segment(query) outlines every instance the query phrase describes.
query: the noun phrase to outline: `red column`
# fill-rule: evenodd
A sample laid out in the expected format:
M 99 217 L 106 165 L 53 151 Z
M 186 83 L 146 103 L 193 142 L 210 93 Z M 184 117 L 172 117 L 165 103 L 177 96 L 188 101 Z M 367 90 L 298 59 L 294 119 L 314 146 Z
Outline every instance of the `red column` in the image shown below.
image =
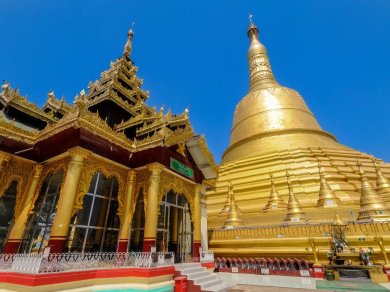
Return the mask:
M 155 247 L 156 245 L 156 239 L 154 238 L 144 238 L 143 243 L 143 252 L 149 252 L 151 251 L 151 247 Z

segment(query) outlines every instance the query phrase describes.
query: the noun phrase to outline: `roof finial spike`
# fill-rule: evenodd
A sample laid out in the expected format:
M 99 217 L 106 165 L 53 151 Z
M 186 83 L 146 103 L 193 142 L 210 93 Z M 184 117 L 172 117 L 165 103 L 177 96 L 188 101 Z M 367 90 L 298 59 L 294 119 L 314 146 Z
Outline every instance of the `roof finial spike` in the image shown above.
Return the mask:
M 251 25 L 252 23 L 253 25 L 253 18 L 252 20 L 253 16 L 253 15 L 250 11 L 248 17 Z
M 132 23 L 132 25 L 128 33 L 128 38 L 124 48 L 124 55 L 129 58 L 132 50 L 132 42 L 134 35 L 133 29 L 135 24 L 134 20 Z

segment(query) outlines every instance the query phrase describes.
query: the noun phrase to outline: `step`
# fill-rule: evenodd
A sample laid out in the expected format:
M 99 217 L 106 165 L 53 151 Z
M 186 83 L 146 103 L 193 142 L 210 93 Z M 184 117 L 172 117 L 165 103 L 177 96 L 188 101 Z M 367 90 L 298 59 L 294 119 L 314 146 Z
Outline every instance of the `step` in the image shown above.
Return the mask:
M 201 265 L 197 263 L 192 263 L 188 264 L 179 264 L 175 265 L 175 269 L 178 271 L 189 270 L 187 269 L 201 268 Z
M 210 281 L 205 282 L 201 284 L 200 285 L 202 290 L 206 289 L 206 288 L 218 285 L 223 283 L 222 280 L 220 280 L 216 278 L 217 279 L 214 279 Z
M 193 274 L 206 271 L 208 270 L 202 267 L 195 267 L 197 268 L 192 268 L 188 269 L 178 270 L 182 273 L 180 274 Z
M 219 279 L 214 275 L 209 274 L 211 275 L 201 277 L 194 279 L 188 279 L 191 280 L 197 285 L 200 285 L 204 283 L 210 281 Z
M 204 277 L 210 276 L 212 274 L 206 270 L 207 271 L 203 271 L 195 273 L 188 274 L 186 275 L 189 280 L 193 280 L 198 279 Z
M 221 284 L 218 284 L 201 290 L 204 292 L 226 292 L 230 290 L 231 288 L 235 286 L 235 284 L 232 284 L 225 283 Z

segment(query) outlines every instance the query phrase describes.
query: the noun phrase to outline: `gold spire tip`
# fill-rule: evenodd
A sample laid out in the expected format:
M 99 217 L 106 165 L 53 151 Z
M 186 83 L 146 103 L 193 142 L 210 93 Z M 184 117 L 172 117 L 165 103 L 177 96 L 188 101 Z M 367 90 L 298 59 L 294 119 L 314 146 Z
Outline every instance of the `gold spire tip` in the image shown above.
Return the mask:
M 128 32 L 128 37 L 126 43 L 124 47 L 124 52 L 123 52 L 125 56 L 129 58 L 132 50 L 132 40 L 134 36 L 134 32 L 133 29 L 135 24 L 134 20 L 130 29 Z

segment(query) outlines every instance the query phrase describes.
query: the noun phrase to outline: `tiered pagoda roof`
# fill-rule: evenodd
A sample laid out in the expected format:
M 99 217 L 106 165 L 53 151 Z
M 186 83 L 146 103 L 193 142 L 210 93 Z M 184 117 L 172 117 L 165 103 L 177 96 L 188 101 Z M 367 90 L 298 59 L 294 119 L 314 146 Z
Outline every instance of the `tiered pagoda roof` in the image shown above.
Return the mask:
M 189 120 L 189 112 L 187 108 L 180 114 L 172 114 L 170 110 L 165 112 L 163 106 L 158 110 L 145 104 L 150 94 L 141 88 L 143 81 L 137 75 L 138 69 L 130 58 L 133 34 L 130 29 L 123 55 L 110 64 L 109 69 L 101 73 L 100 79 L 89 83 L 87 93 L 83 90 L 76 97 L 73 105 L 67 104 L 63 98 L 60 100 L 56 98 L 53 91 L 49 92 L 45 105 L 41 109 L 20 95 L 18 89 L 11 89 L 9 82 L 2 85 L 0 96 L 0 135 L 6 138 L 3 148 L 0 142 L 0 149 L 6 150 L 9 148 L 23 151 L 30 145 L 40 143 L 62 132 L 79 129 L 81 139 L 87 139 L 89 143 L 97 143 L 98 139 L 92 136 L 105 140 L 102 153 L 108 149 L 112 152 L 113 144 L 127 151 L 127 156 L 131 157 L 133 153 L 139 152 L 159 147 L 169 148 L 184 158 L 189 151 L 200 159 L 202 158 L 195 152 L 200 151 L 204 153 L 201 157 L 207 160 L 207 169 L 212 169 L 215 173 L 217 168 L 203 136 L 196 136 Z M 190 143 L 192 150 L 186 149 L 186 142 Z M 85 130 L 89 132 L 90 138 L 86 138 Z M 103 147 L 101 143 L 90 148 Z M 16 146 L 14 140 L 24 144 Z

